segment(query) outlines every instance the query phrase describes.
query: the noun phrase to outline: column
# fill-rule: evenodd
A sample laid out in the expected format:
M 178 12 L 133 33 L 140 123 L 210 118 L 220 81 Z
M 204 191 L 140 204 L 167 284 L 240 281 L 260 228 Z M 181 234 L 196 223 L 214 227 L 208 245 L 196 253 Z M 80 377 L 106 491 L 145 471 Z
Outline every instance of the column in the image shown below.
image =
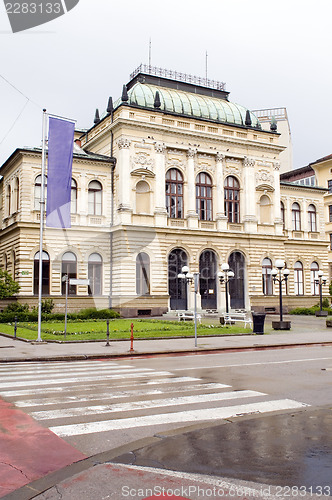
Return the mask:
M 187 208 L 188 206 L 187 212 L 188 228 L 197 229 L 198 227 L 198 215 L 196 212 L 196 202 L 195 169 L 195 157 L 197 150 L 190 147 L 187 152 Z
M 117 145 L 119 150 L 118 155 L 118 159 L 116 168 L 119 174 L 119 204 L 118 209 L 122 223 L 131 223 L 131 218 L 132 210 L 131 201 L 132 195 L 130 177 L 130 146 L 131 142 L 125 138 L 121 138 L 117 141 Z
M 166 156 L 165 158 L 166 147 L 164 144 L 158 143 L 155 146 L 155 153 L 156 151 L 155 160 L 155 208 L 154 212 L 155 218 L 155 225 L 160 226 L 167 226 L 166 193 L 165 195 L 166 184 L 165 178 L 166 174 Z
M 274 217 L 275 235 L 283 235 L 283 223 L 281 218 L 280 203 L 281 198 L 280 197 L 280 173 L 279 175 L 280 167 L 280 162 L 273 162 L 274 174 L 274 189 L 275 187 L 274 196 Z
M 248 233 L 257 233 L 256 199 L 255 178 L 255 172 L 254 168 L 255 164 L 255 160 L 251 158 L 245 156 L 243 161 L 244 171 L 244 198 L 245 196 L 244 205 L 244 215 L 242 219 L 244 223 L 244 231 Z
M 224 181 L 223 168 L 225 157 L 221 152 L 217 152 L 216 157 L 216 211 L 217 231 L 227 231 L 227 216 L 225 215 L 224 204 Z

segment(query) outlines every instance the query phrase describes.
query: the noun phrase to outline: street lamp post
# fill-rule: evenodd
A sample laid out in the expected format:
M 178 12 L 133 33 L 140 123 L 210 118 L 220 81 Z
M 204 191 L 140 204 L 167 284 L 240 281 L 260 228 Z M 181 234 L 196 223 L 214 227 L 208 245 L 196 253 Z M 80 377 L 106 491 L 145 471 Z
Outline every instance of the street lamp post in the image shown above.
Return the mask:
M 273 278 L 274 283 L 279 282 L 279 307 L 280 321 L 273 321 L 272 324 L 273 329 L 278 330 L 289 330 L 291 327 L 291 321 L 283 321 L 282 295 L 282 282 L 288 283 L 287 282 L 290 272 L 287 268 L 283 269 L 286 263 L 281 259 L 276 259 L 276 268 L 272 269 L 271 274 Z
M 325 285 L 327 280 L 326 279 L 323 274 L 323 271 L 319 270 L 317 274 L 318 275 L 318 279 L 314 280 L 314 283 L 319 286 L 320 307 L 320 310 L 315 312 L 315 315 L 318 317 L 323 317 L 328 315 L 328 311 L 325 311 L 321 308 L 323 307 L 322 302 L 322 286 Z
M 195 338 L 195 347 L 197 347 L 197 296 L 199 284 L 199 273 L 197 272 L 193 273 L 193 274 L 189 272 L 189 267 L 187 266 L 182 266 L 182 271 L 178 276 L 179 279 L 184 279 L 186 283 L 187 284 L 191 283 L 190 284 L 194 283 L 194 316 Z
M 220 283 L 221 284 L 225 284 L 225 297 L 226 311 L 227 315 L 229 313 L 228 294 L 228 284 L 230 280 L 234 278 L 234 273 L 229 267 L 228 263 L 223 263 L 221 267 L 222 270 L 218 272 L 218 276 Z

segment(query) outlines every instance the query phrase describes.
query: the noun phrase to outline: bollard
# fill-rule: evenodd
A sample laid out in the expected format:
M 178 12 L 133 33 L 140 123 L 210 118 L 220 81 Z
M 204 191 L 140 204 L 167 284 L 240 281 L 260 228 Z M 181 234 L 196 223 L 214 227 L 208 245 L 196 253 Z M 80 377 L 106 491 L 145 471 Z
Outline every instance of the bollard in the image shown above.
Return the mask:
M 15 316 L 14 331 L 14 338 L 16 338 L 17 334 L 17 316 Z
M 107 337 L 107 341 L 105 345 L 106 346 L 110 346 L 109 339 L 109 319 L 107 319 L 107 331 L 106 333 Z
M 131 341 L 130 352 L 134 352 L 133 344 L 134 338 L 133 333 L 134 325 L 135 324 L 131 323 Z

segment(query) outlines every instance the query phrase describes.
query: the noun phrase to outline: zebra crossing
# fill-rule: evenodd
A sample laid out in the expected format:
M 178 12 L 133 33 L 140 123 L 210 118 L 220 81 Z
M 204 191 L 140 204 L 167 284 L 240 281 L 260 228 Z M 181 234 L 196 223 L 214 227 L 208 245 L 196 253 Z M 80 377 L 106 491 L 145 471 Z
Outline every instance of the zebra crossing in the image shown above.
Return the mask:
M 148 368 L 139 368 L 127 362 L 99 361 L 83 361 L 46 363 L 15 363 L 0 366 L 0 396 L 18 407 L 62 438 L 105 432 L 161 426 L 181 427 L 199 422 L 209 422 L 241 415 L 297 409 L 309 405 L 289 399 L 272 399 L 268 394 L 248 389 L 244 390 L 235 390 L 228 384 L 208 382 L 197 377 L 178 376 L 171 371 Z

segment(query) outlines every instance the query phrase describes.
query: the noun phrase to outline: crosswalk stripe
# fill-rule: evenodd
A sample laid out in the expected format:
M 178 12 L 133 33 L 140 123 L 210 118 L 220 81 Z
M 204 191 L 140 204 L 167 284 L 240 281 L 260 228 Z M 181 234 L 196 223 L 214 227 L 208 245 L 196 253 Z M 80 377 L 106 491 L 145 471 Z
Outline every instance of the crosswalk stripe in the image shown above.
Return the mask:
M 221 389 L 230 387 L 224 384 L 213 383 L 209 384 L 199 384 L 191 385 L 187 388 L 180 388 L 172 386 L 163 390 L 159 389 L 145 390 L 138 390 L 136 389 L 124 391 L 120 391 L 115 392 L 112 387 L 112 391 L 95 393 L 95 391 L 91 395 L 83 397 L 84 396 L 72 395 L 64 396 L 61 398 L 57 398 L 51 397 L 50 399 L 46 399 L 44 389 L 42 397 L 38 396 L 34 399 L 30 399 L 16 402 L 16 406 L 21 407 L 47 406 L 54 405 L 66 405 L 75 403 L 79 403 L 105 400 L 119 399 L 135 397 L 166 394 L 172 392 L 179 392 L 181 389 L 181 394 L 188 392 L 203 391 L 213 391 Z M 6 395 L 8 398 L 8 393 Z
M 50 430 L 54 432 L 59 436 L 64 437 L 125 429 L 139 427 L 178 423 L 183 423 L 224 419 L 253 413 L 262 413 L 280 410 L 284 410 L 301 408 L 309 405 L 291 400 L 287 399 L 271 401 L 248 404 L 228 407 L 212 408 L 153 415 L 128 418 L 67 425 L 50 427 Z
M 119 366 L 119 363 L 115 362 L 107 361 L 106 362 L 99 360 L 93 361 L 95 360 L 88 361 L 78 360 L 73 362 L 67 361 L 51 362 L 50 364 L 46 364 L 49 362 L 24 362 L 5 364 L 0 365 L 0 372 L 4 372 L 8 371 L 15 372 L 23 372 L 39 370 L 49 371 L 53 371 L 54 369 L 67 368 L 73 367 L 74 368 L 79 366 L 80 368 L 87 367 L 98 367 L 102 366 L 106 364 L 108 367 L 115 366 Z
M 133 378 L 133 376 L 142 378 L 146 377 L 150 377 L 152 375 L 151 371 L 147 372 L 143 369 L 140 370 L 144 370 L 144 373 L 137 373 L 133 374 L 132 372 L 128 373 L 115 374 L 107 374 L 93 377 L 87 376 L 69 378 L 62 378 L 55 380 L 51 379 L 46 381 L 36 381 L 32 380 L 28 382 L 29 386 L 44 386 L 60 384 L 78 383 L 87 382 L 93 382 L 101 380 L 121 379 L 128 378 Z M 22 386 L 27 385 L 26 381 L 22 381 L 18 382 L 8 382 L 4 384 L 0 383 L 0 391 L 4 388 L 18 387 Z M 154 372 L 152 376 L 160 376 L 171 375 L 171 373 L 166 371 L 161 371 L 159 372 Z
M 31 416 L 39 420 L 49 420 L 58 418 L 75 417 L 107 413 L 113 413 L 121 411 L 129 411 L 147 409 L 175 406 L 187 405 L 236 399 L 249 398 L 260 396 L 265 396 L 266 394 L 254 391 L 246 390 L 242 391 L 236 391 L 212 394 L 207 394 L 192 396 L 186 396 L 175 398 L 171 398 L 148 401 L 133 401 L 126 403 L 90 406 L 77 408 L 43 411 L 39 411 L 29 412 Z
M 144 386 L 151 385 L 168 385 L 201 381 L 201 379 L 194 377 L 185 377 L 163 378 L 158 378 L 155 371 L 153 375 L 154 380 L 144 381 Z M 27 389 L 10 390 L 12 386 L 6 388 L 0 388 L 0 393 L 6 397 L 16 397 L 29 395 L 45 394 L 46 390 L 45 387 L 41 388 L 35 388 L 35 387 Z M 47 390 L 47 394 L 55 393 L 59 393 L 63 394 L 68 392 L 72 392 L 72 388 L 56 387 L 49 387 Z M 119 388 L 132 387 L 132 382 L 128 383 L 127 379 L 123 381 L 117 379 L 117 387 Z M 104 380 L 104 378 L 98 381 L 100 386 L 105 385 L 109 386 L 109 380 Z M 81 387 L 81 391 L 88 391 L 95 390 L 95 387 L 91 388 L 91 386 Z M 141 385 L 140 381 L 136 379 L 136 385 L 137 387 Z M 230 386 L 222 384 L 225 388 Z M 96 378 L 92 379 L 96 381 Z
M 40 374 L 36 374 L 22 375 L 9 375 L 1 378 L 2 383 L 8 380 L 16 381 L 15 380 L 33 381 L 45 378 L 50 374 Z M 130 371 L 133 374 L 141 372 L 154 372 L 154 370 L 149 368 L 136 368 L 129 366 L 124 367 L 113 367 L 115 368 L 105 370 L 105 372 L 110 374 L 117 373 L 121 373 Z M 66 370 L 66 375 L 72 375 L 79 376 L 80 374 L 85 375 L 89 375 L 92 377 L 94 373 L 100 373 L 104 370 L 99 369 L 93 370 L 78 370 L 80 371 L 72 370 Z M 65 375 L 62 373 L 51 373 L 52 378 L 60 378 Z

